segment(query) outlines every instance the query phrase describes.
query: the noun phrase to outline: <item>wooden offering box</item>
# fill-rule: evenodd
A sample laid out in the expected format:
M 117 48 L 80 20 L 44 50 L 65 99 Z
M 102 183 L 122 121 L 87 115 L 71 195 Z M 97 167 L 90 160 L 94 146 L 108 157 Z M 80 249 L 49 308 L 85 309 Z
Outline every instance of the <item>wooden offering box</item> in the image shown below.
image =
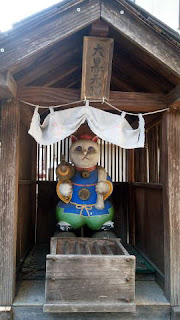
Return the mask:
M 101 239 L 79 238 L 51 238 L 51 246 L 50 253 L 46 259 L 46 282 L 44 312 L 135 312 L 135 257 L 128 254 L 119 239 Z

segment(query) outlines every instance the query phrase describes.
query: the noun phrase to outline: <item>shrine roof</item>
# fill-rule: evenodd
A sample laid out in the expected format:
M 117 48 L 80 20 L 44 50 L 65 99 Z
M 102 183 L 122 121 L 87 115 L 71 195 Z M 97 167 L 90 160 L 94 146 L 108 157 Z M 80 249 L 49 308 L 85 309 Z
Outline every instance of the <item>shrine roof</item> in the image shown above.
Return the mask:
M 180 38 L 179 34 L 143 9 L 132 2 L 128 0 L 65 0 L 35 14 L 15 24 L 12 30 L 0 34 L 0 47 L 5 51 L 1 52 L 0 67 L 0 72 L 10 71 L 19 86 L 39 86 L 73 88 L 80 88 L 81 84 L 81 71 L 82 59 L 83 37 L 91 34 L 91 27 L 93 23 L 99 20 L 103 20 L 109 27 L 108 37 L 114 38 L 114 52 L 111 85 L 112 90 L 167 93 L 180 83 L 180 61 L 179 57 L 180 47 Z

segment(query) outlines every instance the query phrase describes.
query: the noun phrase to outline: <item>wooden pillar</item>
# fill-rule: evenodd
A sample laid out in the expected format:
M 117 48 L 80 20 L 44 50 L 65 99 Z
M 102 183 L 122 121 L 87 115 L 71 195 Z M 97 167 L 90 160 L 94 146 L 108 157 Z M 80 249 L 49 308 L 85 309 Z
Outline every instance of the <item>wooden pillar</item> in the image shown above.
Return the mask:
M 176 111 L 171 111 L 163 114 L 162 129 L 162 149 L 163 183 L 163 194 L 164 216 L 164 241 L 165 253 L 164 251 L 165 263 L 165 293 L 171 304 L 171 306 L 176 306 L 180 305 L 180 112 Z
M 17 223 L 17 209 L 18 187 L 18 162 L 19 164 L 18 156 L 19 134 L 19 113 L 18 102 L 14 100 L 4 103 L 1 108 L 1 160 L 0 183 L 1 187 L 0 208 L 0 306 L 10 306 L 13 302 L 15 290 L 16 268 L 16 245 Z
M 129 208 L 128 212 L 129 216 L 129 243 L 135 245 L 135 211 L 134 200 L 135 202 L 134 196 L 134 192 L 135 190 L 132 184 L 134 181 L 135 183 L 135 179 L 134 154 L 134 149 L 130 149 L 132 150 L 128 150 L 128 173 L 129 191 Z

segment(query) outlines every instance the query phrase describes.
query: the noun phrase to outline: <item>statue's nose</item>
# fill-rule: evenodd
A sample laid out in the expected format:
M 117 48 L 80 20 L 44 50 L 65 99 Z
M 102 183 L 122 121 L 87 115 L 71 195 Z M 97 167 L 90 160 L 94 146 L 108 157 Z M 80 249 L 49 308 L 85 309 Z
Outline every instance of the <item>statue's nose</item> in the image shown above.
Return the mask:
M 87 155 L 87 151 L 85 149 L 83 152 L 84 155 Z

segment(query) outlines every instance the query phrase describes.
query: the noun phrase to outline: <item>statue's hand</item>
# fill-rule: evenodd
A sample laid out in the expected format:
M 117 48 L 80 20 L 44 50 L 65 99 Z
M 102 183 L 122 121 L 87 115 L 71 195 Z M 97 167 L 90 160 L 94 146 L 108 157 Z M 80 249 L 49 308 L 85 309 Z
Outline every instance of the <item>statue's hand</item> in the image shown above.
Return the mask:
M 97 183 L 96 186 L 96 192 L 101 195 L 104 195 L 108 193 L 109 191 L 109 186 L 106 182 L 102 181 L 101 181 Z
M 70 197 L 72 194 L 72 184 L 69 182 L 62 182 L 60 185 L 59 190 L 61 194 L 65 197 Z

